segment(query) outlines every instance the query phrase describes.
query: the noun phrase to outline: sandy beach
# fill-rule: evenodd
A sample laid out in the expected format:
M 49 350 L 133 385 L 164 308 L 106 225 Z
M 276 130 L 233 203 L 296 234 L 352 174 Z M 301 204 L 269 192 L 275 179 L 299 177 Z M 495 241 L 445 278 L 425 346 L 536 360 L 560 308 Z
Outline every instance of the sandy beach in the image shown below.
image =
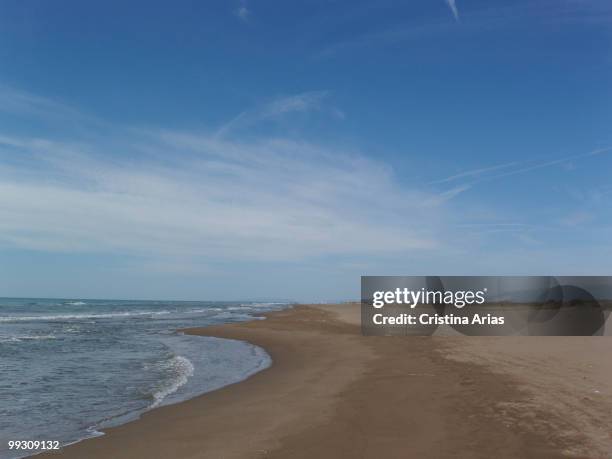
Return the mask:
M 612 367 L 609 356 L 612 341 L 609 337 L 589 338 L 363 337 L 359 328 L 359 305 L 306 305 L 267 314 L 267 319 L 191 330 L 187 333 L 248 341 L 264 348 L 274 360 L 272 366 L 244 381 L 179 404 L 163 407 L 144 414 L 139 420 L 105 431 L 105 435 L 66 447 L 59 452 L 44 454 L 39 457 L 96 458 L 366 458 L 499 458 L 612 457 Z

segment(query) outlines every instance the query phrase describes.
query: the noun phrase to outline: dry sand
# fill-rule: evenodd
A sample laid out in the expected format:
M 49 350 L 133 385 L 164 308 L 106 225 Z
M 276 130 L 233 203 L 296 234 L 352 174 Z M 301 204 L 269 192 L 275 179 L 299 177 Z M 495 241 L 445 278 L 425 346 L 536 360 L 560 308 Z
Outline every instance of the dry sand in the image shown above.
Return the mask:
M 609 338 L 361 337 L 358 305 L 312 305 L 268 314 L 267 320 L 189 330 L 190 333 L 245 340 L 267 349 L 274 365 L 247 380 L 179 404 L 155 409 L 138 420 L 106 431 L 106 435 L 85 441 L 46 456 L 83 459 L 110 458 L 357 458 L 499 458 L 612 457 L 611 377 L 609 352 L 612 342 Z

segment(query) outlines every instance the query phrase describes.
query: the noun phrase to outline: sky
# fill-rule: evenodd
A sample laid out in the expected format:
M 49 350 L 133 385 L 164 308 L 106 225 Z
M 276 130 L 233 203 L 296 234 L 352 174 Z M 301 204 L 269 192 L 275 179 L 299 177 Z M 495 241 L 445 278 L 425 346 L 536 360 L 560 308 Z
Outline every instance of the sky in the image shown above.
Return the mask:
M 612 4 L 607 0 L 525 0 L 303 1 L 107 1 L 103 2 L 4 0 L 0 4 L 0 296 L 39 297 L 214 300 L 267 299 L 326 301 L 358 298 L 361 275 L 612 275 Z

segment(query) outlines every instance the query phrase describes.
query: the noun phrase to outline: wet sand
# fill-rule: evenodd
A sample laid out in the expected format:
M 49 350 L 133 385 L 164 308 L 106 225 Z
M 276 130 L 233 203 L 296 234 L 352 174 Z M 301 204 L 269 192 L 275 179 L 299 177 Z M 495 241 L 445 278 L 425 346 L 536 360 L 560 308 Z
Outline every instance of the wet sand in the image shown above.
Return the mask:
M 609 353 L 591 354 L 592 340 L 600 340 L 597 349 L 611 348 L 609 338 L 584 338 L 571 346 L 573 353 L 565 359 L 567 348 L 550 345 L 540 352 L 537 342 L 548 338 L 522 338 L 513 349 L 502 341 L 515 338 L 399 337 L 361 337 L 357 305 L 313 305 L 267 314 L 267 320 L 188 330 L 193 334 L 244 340 L 263 347 L 272 357 L 274 365 L 246 380 L 179 404 L 159 408 L 128 424 L 106 430 L 106 434 L 38 457 L 91 458 L 356 458 L 499 458 L 612 457 L 610 424 L 602 425 L 609 418 L 611 375 L 597 366 L 610 360 Z M 577 380 L 585 375 L 602 390 L 585 395 Z M 575 367 L 585 360 L 580 345 L 589 349 L 591 367 Z M 541 397 L 542 384 L 547 385 L 548 395 Z

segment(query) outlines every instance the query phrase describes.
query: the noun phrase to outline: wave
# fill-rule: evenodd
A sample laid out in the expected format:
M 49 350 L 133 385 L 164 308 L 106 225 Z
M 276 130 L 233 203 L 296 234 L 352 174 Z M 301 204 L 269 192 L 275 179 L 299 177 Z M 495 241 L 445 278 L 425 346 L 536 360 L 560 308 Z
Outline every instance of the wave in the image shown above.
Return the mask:
M 200 313 L 217 312 L 225 310 L 223 308 L 213 307 L 208 307 L 206 308 L 199 308 L 186 310 L 181 312 L 193 314 Z
M 90 319 L 98 319 L 122 317 L 143 316 L 171 314 L 174 311 L 161 310 L 163 311 L 149 311 L 127 312 L 105 313 L 95 314 L 60 314 L 52 315 L 30 316 L 8 316 L 0 317 L 0 323 L 30 321 L 52 321 L 61 320 Z
M 276 309 L 271 303 L 245 304 L 241 307 L 239 302 L 191 304 L 167 302 L 137 304 L 90 301 L 87 306 L 60 306 L 62 299 L 51 304 L 46 302 L 40 304 L 45 308 L 27 308 L 25 304 L 11 305 L 0 314 L 0 344 L 5 350 L 22 349 L 29 353 L 41 352 L 35 356 L 44 357 L 58 348 L 69 350 L 76 348 L 89 352 L 97 347 L 98 338 L 108 332 L 114 333 L 114 326 L 120 322 L 130 326 L 130 336 L 137 338 L 145 335 L 147 347 L 150 339 L 157 342 L 156 335 L 163 346 L 153 345 L 150 352 L 141 352 L 139 346 L 118 349 L 121 353 L 135 351 L 136 361 L 153 365 L 152 371 L 135 372 L 133 367 L 117 366 L 117 375 L 128 370 L 135 378 L 129 378 L 129 389 L 115 398 L 108 400 L 108 405 L 98 402 L 64 410 L 75 416 L 81 416 L 86 424 L 67 423 L 61 427 L 64 444 L 77 442 L 85 438 L 101 435 L 104 429 L 134 420 L 146 411 L 188 399 L 247 378 L 271 364 L 271 359 L 263 349 L 251 346 L 247 343 L 207 338 L 177 335 L 174 323 L 168 326 L 166 321 L 176 319 L 183 327 L 185 321 L 195 326 L 250 319 L 265 306 Z M 109 334 L 109 344 L 117 342 L 114 334 Z M 117 339 L 121 339 L 123 330 L 128 328 L 121 325 Z M 66 371 L 64 376 L 72 378 L 72 371 Z M 96 322 L 100 324 L 93 327 L 85 324 Z M 22 429 L 31 424 L 27 419 Z M 47 339 L 56 341 L 26 341 Z M 111 390 L 116 386 L 109 382 Z M 92 400 L 100 400 L 96 395 Z
M 232 308 L 226 308 L 211 307 L 207 308 L 197 308 L 186 310 L 158 310 L 136 311 L 129 312 L 127 311 L 107 313 L 76 313 L 58 314 L 27 316 L 0 316 L 0 323 L 32 321 L 51 321 L 95 319 L 152 316 L 156 316 L 174 314 L 190 314 L 217 313 L 232 310 Z
M 17 342 L 28 341 L 47 340 L 51 340 L 56 339 L 56 336 L 51 334 L 47 335 L 26 335 L 4 336 L 0 336 L 0 343 L 6 343 Z
M 217 320 L 230 320 L 234 321 L 251 320 L 263 320 L 265 317 L 254 316 L 250 314 L 254 311 L 247 311 L 241 312 L 233 310 L 228 310 L 218 313 L 211 318 Z
M 240 306 L 245 307 L 261 308 L 263 307 L 278 306 L 287 305 L 291 303 L 283 302 L 258 302 L 256 303 L 246 303 L 240 304 Z
M 181 386 L 185 385 L 194 372 L 194 367 L 191 361 L 185 357 L 181 356 L 175 356 L 168 361 L 163 363 L 162 366 L 170 369 L 175 372 L 175 377 L 164 386 L 152 394 L 154 401 L 150 408 L 158 407 L 166 397 L 176 392 Z
M 63 303 L 65 305 L 69 305 L 80 306 L 85 305 L 88 303 L 81 301 L 68 301 Z

